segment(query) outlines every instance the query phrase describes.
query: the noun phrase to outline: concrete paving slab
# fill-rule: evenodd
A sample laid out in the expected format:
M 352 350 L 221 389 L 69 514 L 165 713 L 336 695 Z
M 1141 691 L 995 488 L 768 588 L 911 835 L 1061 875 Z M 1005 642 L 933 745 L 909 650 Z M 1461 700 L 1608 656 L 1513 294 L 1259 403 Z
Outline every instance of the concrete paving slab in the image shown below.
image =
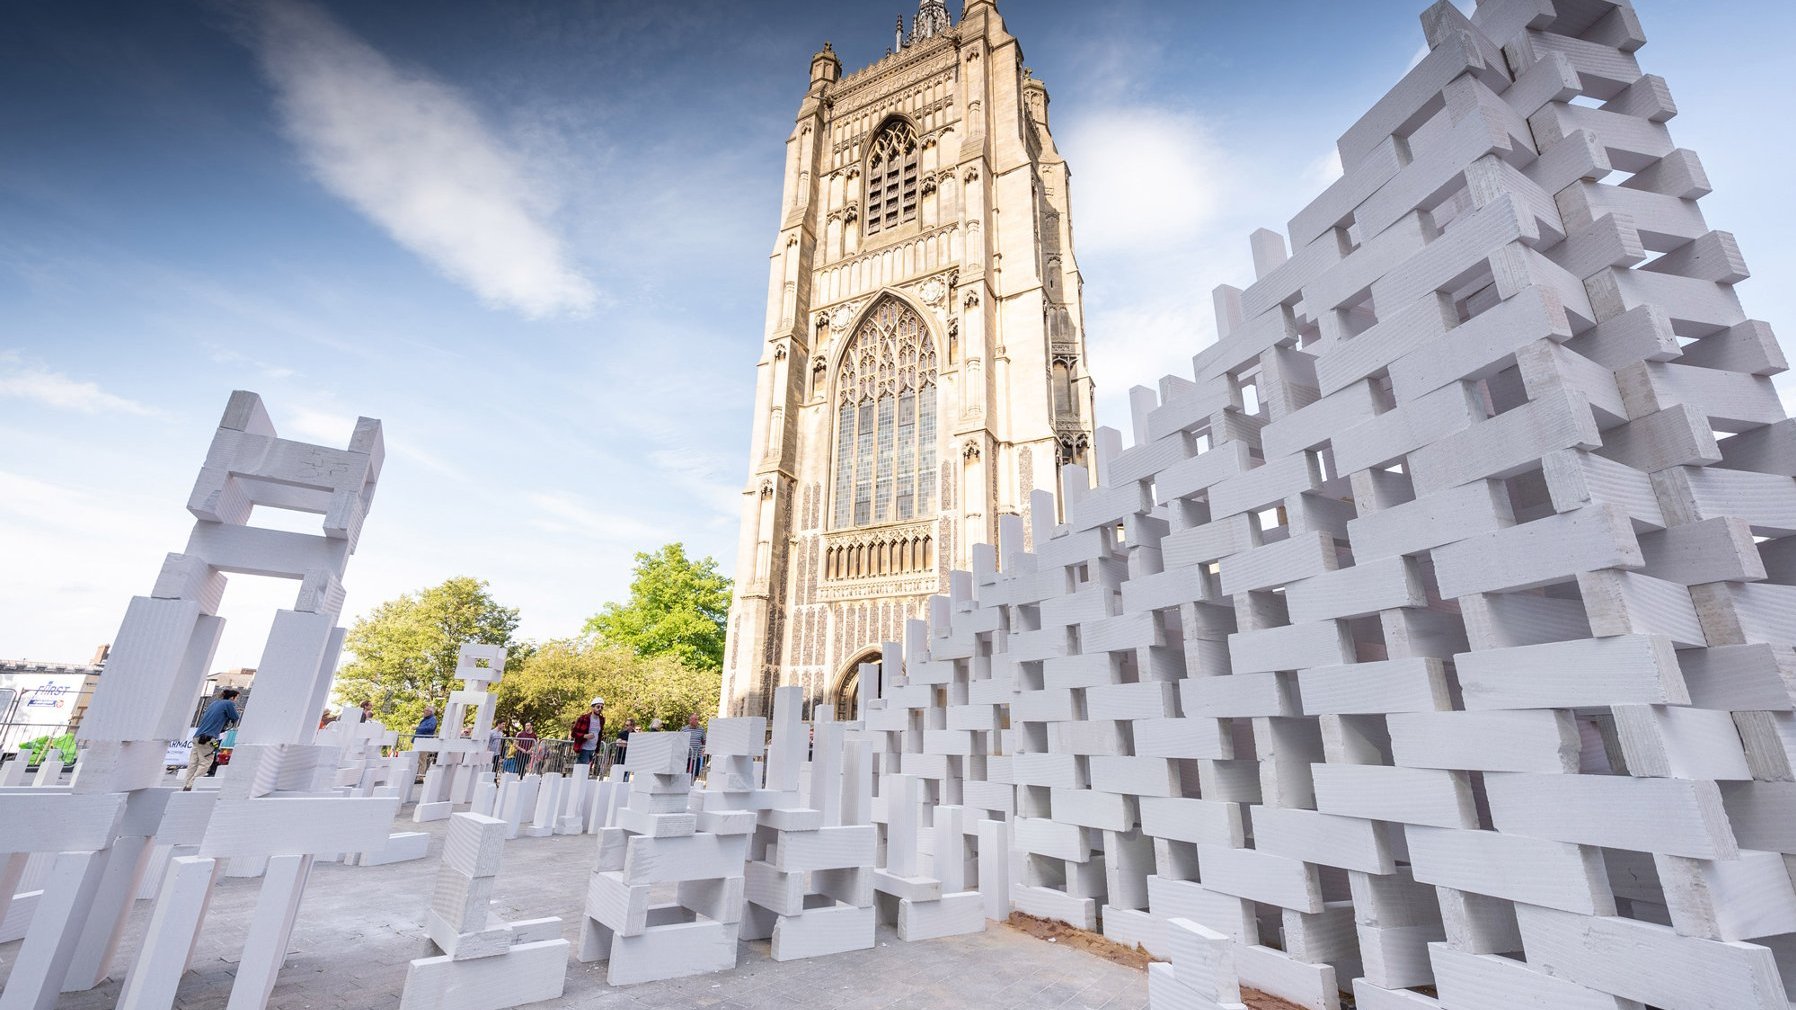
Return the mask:
M 651 1007 L 697 1007 L 712 1010 L 908 1010 L 942 1010 L 951 1007 L 1120 1010 L 1146 1010 L 1147 976 L 1079 950 L 1048 943 L 995 925 L 983 934 L 906 944 L 882 926 L 875 948 L 810 960 L 775 963 L 767 941 L 744 942 L 734 971 L 612 990 L 605 982 L 605 965 L 571 962 L 564 997 L 532 1006 L 589 1010 L 640 1010 Z M 323 864 L 314 870 L 269 1007 L 273 1010 L 328 1010 L 398 1006 L 409 959 L 427 954 L 422 917 L 439 863 L 447 821 L 414 826 L 407 811 L 395 821 L 395 831 L 425 829 L 432 835 L 428 858 L 373 868 Z M 498 915 L 511 919 L 561 916 L 566 938 L 576 942 L 595 842 L 591 835 L 566 835 L 508 841 L 495 895 Z M 181 981 L 177 1010 L 224 1010 L 234 976 L 234 959 L 253 910 L 259 880 L 222 879 L 207 914 L 192 968 Z M 105 1010 L 116 1004 L 127 964 L 115 963 L 107 981 L 87 992 L 63 994 L 56 1010 Z M 150 914 L 150 902 L 140 901 L 133 910 L 123 949 L 135 952 Z M 0 944 L 0 984 L 6 976 L 21 944 Z

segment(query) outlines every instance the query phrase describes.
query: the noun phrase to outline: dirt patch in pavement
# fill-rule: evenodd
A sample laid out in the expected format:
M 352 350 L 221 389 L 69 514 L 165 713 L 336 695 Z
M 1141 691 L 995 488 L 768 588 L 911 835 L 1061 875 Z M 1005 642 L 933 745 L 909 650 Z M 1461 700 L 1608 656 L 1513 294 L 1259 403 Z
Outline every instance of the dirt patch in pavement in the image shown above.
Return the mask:
M 1038 917 L 1014 911 L 1007 922 L 1010 927 L 1036 938 L 1080 949 L 1111 962 L 1144 971 L 1154 958 L 1139 945 L 1130 947 L 1099 934 L 1079 929 L 1062 922 Z M 1241 991 L 1244 1004 L 1251 1010 L 1302 1010 L 1296 1005 L 1277 997 L 1244 987 Z
M 1014 911 L 1007 922 L 1011 927 L 1036 938 L 1073 947 L 1115 963 L 1145 971 L 1148 963 L 1154 959 L 1140 946 L 1129 947 L 1102 935 L 1075 928 L 1063 922 L 1038 917 Z
M 1249 988 L 1243 987 L 1241 991 L 1244 1003 L 1251 1010 L 1303 1010 L 1298 1006 L 1280 998 Z

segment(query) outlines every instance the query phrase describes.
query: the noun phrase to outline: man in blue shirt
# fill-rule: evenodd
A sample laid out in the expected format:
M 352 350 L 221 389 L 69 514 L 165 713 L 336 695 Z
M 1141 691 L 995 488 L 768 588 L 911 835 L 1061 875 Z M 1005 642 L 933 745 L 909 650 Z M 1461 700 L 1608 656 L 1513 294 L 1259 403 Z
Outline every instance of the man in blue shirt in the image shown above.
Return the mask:
M 226 688 L 206 709 L 195 731 L 184 789 L 190 791 L 196 777 L 211 766 L 217 755 L 219 747 L 219 740 L 225 731 L 240 722 L 240 715 L 233 701 L 240 694 L 235 688 Z
M 438 720 L 435 707 L 427 705 L 424 710 L 424 714 L 414 731 L 414 749 L 416 749 L 416 740 L 429 739 L 436 737 L 438 730 Z M 418 770 L 420 775 L 427 771 L 435 756 L 435 750 L 420 750 Z

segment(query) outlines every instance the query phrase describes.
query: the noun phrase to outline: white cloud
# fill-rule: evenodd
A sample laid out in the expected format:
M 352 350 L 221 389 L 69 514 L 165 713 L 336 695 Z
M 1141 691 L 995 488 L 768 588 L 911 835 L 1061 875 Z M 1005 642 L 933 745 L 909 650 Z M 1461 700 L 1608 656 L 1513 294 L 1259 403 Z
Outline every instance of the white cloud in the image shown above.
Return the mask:
M 1308 166 L 1303 175 L 1303 181 L 1316 187 L 1318 192 L 1326 188 L 1344 175 L 1344 171 L 1338 148 L 1331 147 L 1326 153 L 1316 159 Z
M 86 661 L 97 644 L 110 641 L 132 593 L 149 591 L 165 551 L 179 549 L 193 520 L 175 501 L 156 502 L 155 495 L 133 490 L 133 482 L 113 480 L 98 487 L 46 479 L 17 472 L 0 471 L 0 543 L 7 544 L 7 566 L 13 577 L 0 581 L 0 613 L 11 615 L 0 654 L 55 661 Z
M 106 413 L 126 413 L 141 416 L 161 416 L 161 411 L 136 401 L 107 392 L 94 382 L 78 380 L 34 362 L 29 362 L 17 351 L 2 351 L 0 355 L 0 398 L 15 398 L 33 401 L 45 406 L 91 414 Z
M 1077 248 L 1083 252 L 1130 250 L 1188 239 L 1212 220 L 1218 209 L 1223 157 L 1204 122 L 1197 115 L 1153 106 L 1110 106 L 1091 110 L 1065 124 L 1059 132 L 1072 169 L 1072 206 Z
M 467 482 L 470 478 L 468 472 L 460 467 L 436 454 L 422 448 L 405 438 L 395 439 L 389 436 L 384 436 L 386 447 L 392 455 L 413 462 L 441 476 L 459 482 Z
M 401 68 L 311 4 L 293 0 L 277 0 L 258 7 L 256 47 L 276 92 L 286 129 L 322 183 L 387 231 L 395 240 L 492 305 L 513 308 L 532 318 L 590 311 L 598 299 L 594 287 L 571 262 L 562 239 L 550 225 L 540 178 L 491 132 L 461 93 L 413 68 Z
M 1123 432 L 1125 446 L 1134 443 L 1128 390 L 1141 385 L 1157 389 L 1160 377 L 1170 374 L 1190 379 L 1193 355 L 1214 341 L 1215 326 L 1208 299 L 1169 297 L 1159 298 L 1143 291 L 1141 298 L 1126 305 L 1088 311 L 1088 346 L 1091 375 L 1096 386 L 1098 422 Z
M 547 532 L 579 534 L 601 541 L 622 541 L 647 544 L 660 542 L 668 536 L 666 528 L 622 515 L 603 512 L 588 505 L 572 494 L 563 492 L 551 493 L 538 492 L 527 495 L 528 501 L 544 514 L 535 524 Z
M 214 363 L 233 368 L 239 367 L 253 369 L 261 378 L 272 381 L 277 381 L 294 377 L 299 374 L 296 369 L 267 362 L 228 348 L 214 347 L 211 353 L 211 359 Z
M 352 415 L 309 406 L 301 405 L 283 409 L 275 419 L 276 427 L 283 437 L 335 447 L 347 445 L 355 430 L 356 418 Z M 385 473 L 390 476 L 393 459 L 402 459 L 451 480 L 465 483 L 469 478 L 467 471 L 453 462 L 420 446 L 409 437 L 395 435 L 383 425 L 383 440 L 388 456 Z
M 682 447 L 654 449 L 647 454 L 647 461 L 659 470 L 662 477 L 688 493 L 694 503 L 732 524 L 739 518 L 743 483 L 747 468 L 746 460 L 737 460 L 732 454 Z
M 353 416 L 305 406 L 283 406 L 274 420 L 276 429 L 283 437 L 325 445 L 346 445 L 354 432 L 355 420 Z

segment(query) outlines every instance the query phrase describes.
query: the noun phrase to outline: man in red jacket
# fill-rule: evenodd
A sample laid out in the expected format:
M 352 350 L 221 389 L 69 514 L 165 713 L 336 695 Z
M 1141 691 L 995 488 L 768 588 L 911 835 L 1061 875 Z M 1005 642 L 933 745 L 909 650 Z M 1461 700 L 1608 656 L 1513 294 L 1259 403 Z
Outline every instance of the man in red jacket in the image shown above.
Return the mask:
M 602 697 L 595 697 L 592 701 L 589 709 L 574 721 L 570 733 L 575 752 L 575 762 L 581 764 L 594 762 L 602 739 L 604 727 L 604 701 Z

